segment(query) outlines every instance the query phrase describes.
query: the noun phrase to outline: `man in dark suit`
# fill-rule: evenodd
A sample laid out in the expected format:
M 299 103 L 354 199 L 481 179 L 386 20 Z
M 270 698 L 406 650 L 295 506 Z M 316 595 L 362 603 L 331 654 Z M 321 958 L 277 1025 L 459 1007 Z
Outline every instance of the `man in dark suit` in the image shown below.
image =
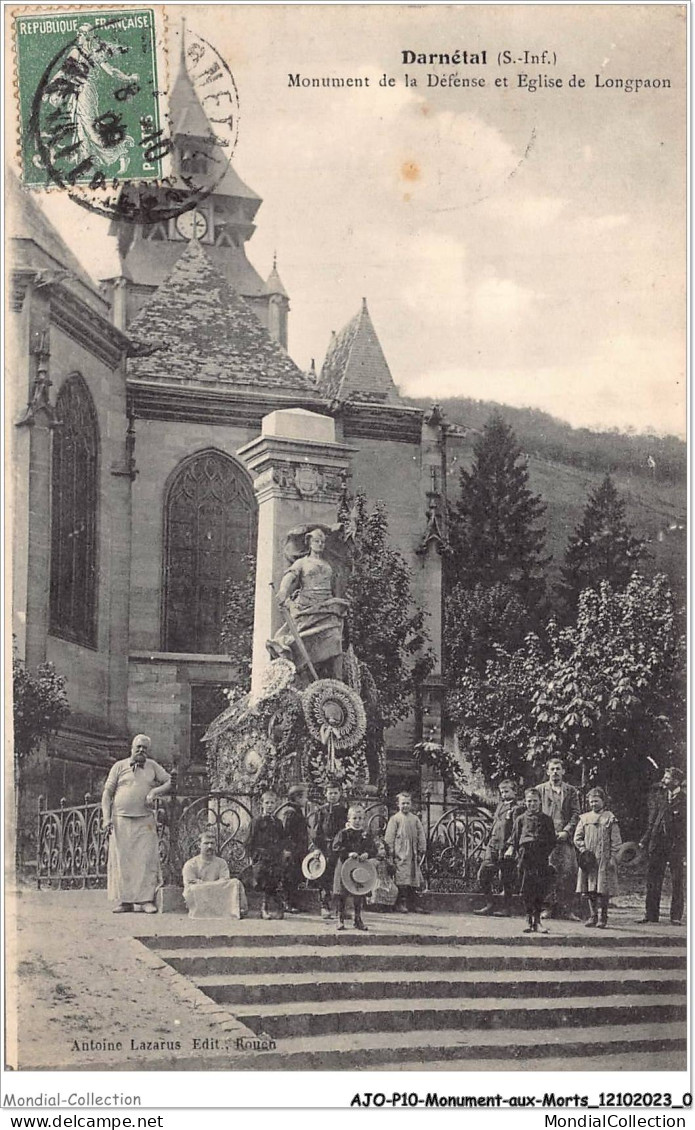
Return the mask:
M 659 921 L 660 903 L 663 883 L 667 864 L 670 870 L 672 890 L 670 913 L 670 922 L 675 925 L 680 925 L 684 906 L 684 865 L 686 853 L 687 829 L 687 804 L 684 775 L 677 767 L 671 766 L 665 769 L 662 781 L 651 790 L 648 803 L 648 828 L 639 845 L 647 850 L 648 857 L 646 907 L 643 923 L 655 923 Z
M 580 815 L 579 795 L 577 789 L 564 781 L 564 765 L 559 757 L 551 757 L 546 764 L 547 780 L 538 786 L 541 802 L 541 811 L 552 819 L 557 838 L 555 847 L 550 856 L 549 862 L 556 874 L 554 886 L 550 894 L 550 906 L 549 917 L 579 921 L 572 909 L 575 898 L 576 882 L 578 867 L 576 854 L 573 844 L 574 834 Z

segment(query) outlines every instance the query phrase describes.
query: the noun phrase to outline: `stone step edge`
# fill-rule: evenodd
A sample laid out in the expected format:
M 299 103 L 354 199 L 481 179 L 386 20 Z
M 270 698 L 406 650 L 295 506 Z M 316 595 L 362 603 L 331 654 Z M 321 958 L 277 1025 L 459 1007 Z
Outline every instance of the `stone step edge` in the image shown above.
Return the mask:
M 388 970 L 360 971 L 361 982 L 367 984 L 389 983 L 397 986 L 404 981 L 426 985 L 430 983 L 475 984 L 485 983 L 489 984 L 504 983 L 511 980 L 535 984 L 544 979 L 538 977 L 539 970 L 510 970 L 435 971 L 411 970 L 402 972 Z M 186 974 L 198 987 L 220 986 L 246 988 L 266 988 L 323 984 L 328 985 L 342 985 L 346 981 L 342 971 L 317 971 L 310 973 L 289 971 L 284 973 L 210 974 Z M 687 969 L 683 971 L 646 967 L 642 969 L 622 969 L 620 984 L 633 983 L 638 987 L 644 980 L 673 981 L 687 985 Z M 553 970 L 553 982 L 590 982 L 608 980 L 611 984 L 615 983 L 615 970 L 561 970 Z
M 406 1031 L 369 1031 L 283 1037 L 278 1043 L 280 1049 L 287 1052 L 322 1051 L 329 1043 L 331 1050 L 344 1051 L 356 1048 L 367 1051 L 380 1049 L 425 1047 L 496 1047 L 503 1038 L 522 1048 L 539 1044 L 559 1047 L 558 1036 L 563 1037 L 564 1031 L 555 1027 L 526 1029 L 482 1029 L 478 1030 L 426 1028 Z M 637 1040 L 654 1039 L 674 1041 L 685 1040 L 687 1036 L 685 1022 L 668 1020 L 656 1023 L 639 1021 L 629 1027 L 631 1037 Z M 598 1031 L 602 1040 L 611 1046 L 624 1040 L 627 1027 L 623 1023 L 602 1025 L 599 1029 L 569 1028 L 574 1043 L 592 1047 Z
M 348 932 L 338 935 L 334 928 L 325 933 L 268 935 L 263 934 L 191 935 L 157 935 L 137 936 L 136 940 L 149 949 L 184 949 L 197 950 L 246 948 L 255 950 L 261 948 L 290 949 L 299 946 L 317 947 L 321 949 L 376 945 L 392 947 L 396 945 L 423 946 L 452 946 L 463 947 L 489 945 L 509 947 L 526 946 L 575 946 L 593 948 L 609 947 L 642 949 L 652 947 L 656 949 L 687 948 L 687 941 L 683 936 L 645 934 L 629 935 L 584 933 L 535 935 L 532 940 L 521 933 L 500 936 L 437 934 L 382 934 L 370 931 L 368 935 Z
M 657 958 L 678 956 L 687 959 L 687 949 L 685 945 L 674 954 L 675 947 L 658 947 L 653 950 L 640 946 L 631 951 L 624 946 L 596 946 L 589 943 L 572 947 L 577 953 L 568 956 L 566 945 L 557 945 L 547 942 L 541 948 L 532 942 L 513 946 L 489 943 L 482 939 L 478 945 L 428 945 L 398 946 L 376 943 L 366 939 L 361 946 L 349 945 L 344 947 L 323 945 L 250 947 L 232 946 L 202 947 L 147 947 L 166 960 L 236 958 L 294 957 L 301 958 L 310 957 L 321 958 L 338 955 L 349 956 L 360 954 L 377 957 L 402 955 L 409 957 L 421 956 L 496 957 L 502 959 L 507 957 L 522 958 L 526 956 L 535 958 L 558 957 L 566 961 L 573 956 L 596 958 L 605 956 L 628 960 L 632 957 Z
M 210 1022 L 219 1024 L 222 1030 L 234 1037 L 256 1039 L 254 1032 L 233 1014 L 226 1005 L 215 1002 L 188 978 L 164 961 L 153 951 L 142 945 L 136 938 L 125 939 L 131 943 L 135 951 L 135 959 L 156 975 L 162 982 L 167 984 L 177 998 L 197 1015 L 203 1017 Z
M 605 1071 L 605 1057 L 621 1055 L 678 1053 L 687 1054 L 687 1037 L 662 1037 L 655 1028 L 653 1035 L 629 1039 L 602 1040 L 592 1031 L 592 1047 L 587 1057 L 588 1045 L 581 1040 L 565 1039 L 560 1049 L 557 1043 L 537 1042 L 521 1046 L 511 1033 L 507 1043 L 486 1044 L 421 1044 L 423 1058 L 419 1064 L 414 1061 L 413 1046 L 393 1043 L 388 1047 L 371 1047 L 343 1049 L 331 1047 L 328 1037 L 323 1036 L 323 1047 L 319 1049 L 286 1050 L 282 1047 L 283 1041 L 278 1041 L 278 1049 L 266 1052 L 252 1052 L 234 1058 L 234 1070 L 350 1070 L 363 1067 L 385 1071 L 401 1060 L 412 1065 L 414 1070 L 429 1070 L 432 1057 L 462 1065 L 459 1070 L 474 1071 L 474 1063 L 486 1060 L 503 1061 L 500 1070 L 510 1070 L 509 1065 L 522 1058 L 536 1065 L 560 1055 L 570 1064 L 577 1058 L 591 1058 L 595 1063 L 594 1071 Z M 507 1033 L 496 1031 L 498 1037 Z
M 586 997 L 560 997 L 548 1002 L 535 997 L 503 998 L 494 997 L 475 999 L 461 1001 L 459 1010 L 452 998 L 436 998 L 420 1000 L 416 998 L 392 998 L 371 1001 L 368 1012 L 371 1017 L 376 1013 L 387 1013 L 424 1011 L 441 1012 L 453 1011 L 470 1012 L 475 1010 L 488 1012 L 530 1011 L 541 1013 L 545 1010 L 556 1011 L 560 1008 L 585 1012 L 605 1012 L 606 1008 L 635 1009 L 643 1010 L 660 1007 L 684 1008 L 687 1002 L 683 995 L 642 995 L 618 994 L 604 996 L 594 1005 L 587 1003 Z M 363 1001 L 337 1001 L 282 1002 L 278 1004 L 235 1006 L 235 1014 L 239 1019 L 252 1018 L 259 1021 L 271 1018 L 282 1019 L 312 1015 L 330 1015 L 338 1012 L 344 1015 L 351 1012 L 364 1013 Z

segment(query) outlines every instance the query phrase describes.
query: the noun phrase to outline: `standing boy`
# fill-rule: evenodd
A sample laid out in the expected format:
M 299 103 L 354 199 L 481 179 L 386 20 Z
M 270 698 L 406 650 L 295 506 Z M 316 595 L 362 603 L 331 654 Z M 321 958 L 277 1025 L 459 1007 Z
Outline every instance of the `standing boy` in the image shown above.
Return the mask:
M 399 898 L 395 910 L 405 912 L 413 912 L 420 909 L 416 902 L 416 891 L 423 886 L 423 877 L 419 862 L 426 849 L 426 839 L 424 829 L 420 820 L 412 811 L 412 798 L 410 793 L 404 792 L 397 796 L 398 811 L 389 819 L 384 837 L 385 842 L 396 866 L 395 880 L 399 891 Z
M 511 836 L 515 818 L 525 811 L 524 805 L 518 800 L 516 785 L 513 780 L 507 779 L 500 782 L 499 788 L 500 800 L 494 812 L 492 826 L 478 875 L 479 884 L 486 901 L 482 907 L 473 912 L 477 915 L 493 915 L 495 910 L 492 888 L 493 883 L 498 877 L 502 885 L 505 915 L 511 914 L 511 902 L 516 883 L 516 868 L 514 860 L 505 855 L 505 850 Z
M 337 834 L 346 826 L 348 809 L 342 798 L 341 786 L 337 779 L 330 779 L 326 788 L 326 803 L 318 808 L 313 820 L 311 833 L 312 847 L 323 852 L 326 859 L 326 868 L 319 881 L 321 916 L 325 919 L 332 919 L 331 905 L 336 858 L 333 848 L 333 842 Z
M 278 799 L 273 792 L 265 792 L 261 798 L 261 815 L 252 820 L 247 850 L 251 860 L 256 888 L 262 892 L 261 918 L 270 919 L 270 900 L 275 901 L 279 917 L 283 917 L 283 904 L 278 892 L 283 876 L 284 829 L 281 823 L 274 814 Z
M 364 861 L 376 855 L 376 846 L 373 840 L 364 830 L 365 814 L 360 806 L 353 806 L 348 810 L 346 827 L 337 834 L 333 841 L 333 851 L 336 858 L 333 891 L 337 901 L 339 916 L 337 931 L 345 930 L 345 918 L 347 899 L 350 893 L 342 882 L 341 872 L 342 864 L 348 859 L 359 859 Z M 359 895 L 353 895 L 354 909 L 354 925 L 356 930 L 365 931 L 367 928 L 362 919 L 362 909 L 366 897 Z
M 547 933 L 547 929 L 541 929 L 540 924 L 541 911 L 550 883 L 549 857 L 556 844 L 556 833 L 551 818 L 541 811 L 541 798 L 537 789 L 528 789 L 525 793 L 526 811 L 515 818 L 510 844 L 506 852 L 507 858 L 516 858 L 521 878 L 520 890 L 524 899 L 528 922 L 525 933 L 538 932 Z
M 302 785 L 294 785 L 288 790 L 288 804 L 283 813 L 282 819 L 285 844 L 285 892 L 288 913 L 299 913 L 298 898 L 298 889 L 303 880 L 302 863 L 308 851 L 308 827 L 304 812 L 307 799 L 307 788 Z

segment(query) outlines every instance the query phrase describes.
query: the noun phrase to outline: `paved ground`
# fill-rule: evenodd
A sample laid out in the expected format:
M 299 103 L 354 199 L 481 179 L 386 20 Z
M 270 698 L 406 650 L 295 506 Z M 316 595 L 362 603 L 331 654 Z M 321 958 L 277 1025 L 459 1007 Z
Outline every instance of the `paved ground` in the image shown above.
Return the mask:
M 22 1069 L 177 1069 L 200 1057 L 199 1068 L 220 1067 L 223 1059 L 233 1066 L 236 1038 L 252 1035 L 223 1007 L 217 1006 L 136 940 L 141 937 L 201 934 L 203 924 L 179 914 L 112 916 L 104 891 L 57 892 L 25 890 L 7 896 L 8 1004 L 8 1056 L 10 1065 Z M 367 923 L 381 934 L 415 933 L 487 937 L 494 920 L 450 913 L 429 915 L 367 914 Z M 321 922 L 317 914 L 304 914 L 281 921 L 264 922 L 254 917 L 241 922 L 212 920 L 208 931 L 218 936 L 232 935 L 333 932 L 334 926 Z M 623 936 L 668 934 L 685 937 L 685 927 L 637 926 L 641 906 L 631 899 L 611 911 L 610 934 Z M 494 918 L 496 936 L 518 935 L 524 924 L 521 919 Z M 553 936 L 583 930 L 577 923 L 549 922 Z

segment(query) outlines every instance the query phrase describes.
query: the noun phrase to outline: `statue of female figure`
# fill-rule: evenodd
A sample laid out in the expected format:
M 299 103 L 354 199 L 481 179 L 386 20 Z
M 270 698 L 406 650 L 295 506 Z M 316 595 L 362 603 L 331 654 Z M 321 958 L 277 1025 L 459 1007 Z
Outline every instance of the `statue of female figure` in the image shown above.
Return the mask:
M 343 624 L 349 603 L 335 595 L 334 570 L 324 556 L 327 535 L 318 527 L 306 535 L 309 549 L 308 554 L 298 557 L 282 577 L 278 593 L 278 603 L 289 612 L 312 664 L 320 677 L 342 678 Z M 301 654 L 289 626 L 283 626 L 266 645 L 273 658 L 282 657 L 290 658 L 301 674 L 306 667 L 306 657 Z

